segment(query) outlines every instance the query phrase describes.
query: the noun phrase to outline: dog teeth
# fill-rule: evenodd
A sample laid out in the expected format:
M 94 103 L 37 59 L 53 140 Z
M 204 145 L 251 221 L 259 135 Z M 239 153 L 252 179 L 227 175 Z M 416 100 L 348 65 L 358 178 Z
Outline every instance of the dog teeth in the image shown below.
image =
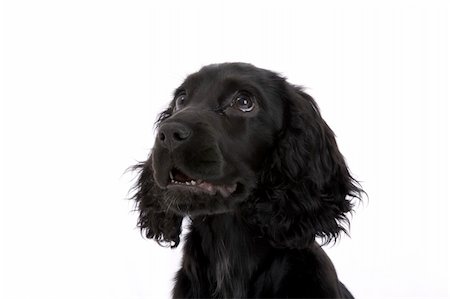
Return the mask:
M 172 172 L 170 170 L 169 174 L 171 181 L 174 182 L 174 180 Z
M 191 186 L 191 185 L 193 186 L 197 185 L 198 182 L 194 180 L 183 182 L 176 181 L 175 179 L 171 177 L 171 183 L 174 184 L 179 184 Z

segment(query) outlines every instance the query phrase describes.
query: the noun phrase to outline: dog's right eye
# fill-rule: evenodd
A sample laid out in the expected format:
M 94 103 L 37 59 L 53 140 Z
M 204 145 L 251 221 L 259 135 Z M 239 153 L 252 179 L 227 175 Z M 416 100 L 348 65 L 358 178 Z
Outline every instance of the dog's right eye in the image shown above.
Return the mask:
M 186 94 L 184 93 L 179 95 L 178 95 L 175 100 L 175 111 L 180 110 L 184 105 L 186 101 Z

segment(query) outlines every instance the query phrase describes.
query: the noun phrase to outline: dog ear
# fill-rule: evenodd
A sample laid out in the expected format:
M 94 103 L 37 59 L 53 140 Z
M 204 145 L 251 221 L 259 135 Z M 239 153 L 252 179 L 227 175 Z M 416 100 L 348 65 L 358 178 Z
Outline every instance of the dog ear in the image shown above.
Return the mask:
M 255 193 L 253 212 L 265 234 L 269 236 L 273 244 L 278 247 L 301 248 L 312 244 L 316 237 L 321 237 L 326 244 L 336 239 L 342 231 L 346 232 L 345 225 L 349 223 L 345 214 L 352 210 L 351 198 L 355 197 L 359 198 L 362 191 L 350 174 L 343 156 L 339 151 L 332 131 L 321 117 L 318 107 L 313 98 L 304 92 L 301 88 L 286 83 L 283 95 L 285 108 L 284 127 L 273 154 L 268 160 L 260 179 L 260 188 Z
M 158 244 L 163 245 L 169 244 L 170 247 L 177 247 L 180 241 L 181 227 L 183 217 L 170 212 L 167 208 L 163 206 L 163 197 L 162 190 L 155 184 L 153 176 L 152 160 L 150 156 L 147 161 L 138 164 L 131 168 L 139 172 L 139 177 L 134 187 L 135 193 L 133 197 L 136 203 L 136 207 L 139 213 L 138 226 L 147 238 L 153 238 Z

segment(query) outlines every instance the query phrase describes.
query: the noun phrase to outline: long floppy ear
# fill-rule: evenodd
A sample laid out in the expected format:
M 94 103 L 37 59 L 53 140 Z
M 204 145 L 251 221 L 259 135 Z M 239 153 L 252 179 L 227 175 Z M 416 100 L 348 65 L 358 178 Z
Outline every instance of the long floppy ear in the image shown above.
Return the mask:
M 353 209 L 351 199 L 355 197 L 359 198 L 362 191 L 350 174 L 344 159 L 337 146 L 333 132 L 322 118 L 316 103 L 311 96 L 303 92 L 301 88 L 285 83 L 285 90 L 283 94 L 285 109 L 285 126 L 272 155 L 268 160 L 265 166 L 260 179 L 260 188 L 255 193 L 253 216 L 260 219 L 255 219 L 274 245 L 278 247 L 301 248 L 312 244 L 316 237 L 321 237 L 326 244 L 336 239 L 342 231 L 346 232 L 345 225 L 349 223 L 345 214 Z
M 158 187 L 154 181 L 153 174 L 152 162 L 151 155 L 147 161 L 135 165 L 132 169 L 139 171 L 139 176 L 134 189 L 136 191 L 133 197 L 136 203 L 136 207 L 139 213 L 138 226 L 147 238 L 153 238 L 158 244 L 163 245 L 168 244 L 171 248 L 178 246 L 180 240 L 181 226 L 183 217 L 170 212 L 163 204 L 163 197 L 162 190 Z

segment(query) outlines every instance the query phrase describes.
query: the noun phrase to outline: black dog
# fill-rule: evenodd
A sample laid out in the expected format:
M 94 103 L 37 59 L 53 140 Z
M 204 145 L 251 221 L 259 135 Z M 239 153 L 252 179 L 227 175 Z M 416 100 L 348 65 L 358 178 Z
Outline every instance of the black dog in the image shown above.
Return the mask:
M 182 218 L 190 217 L 190 230 L 186 237 L 182 265 L 176 276 L 173 298 L 288 298 L 352 298 L 351 294 L 338 279 L 333 264 L 315 240 L 317 236 L 327 243 L 336 239 L 348 221 L 345 214 L 352 209 L 351 199 L 360 197 L 362 191 L 349 172 L 343 157 L 339 151 L 332 131 L 321 117 L 315 101 L 299 87 L 287 83 L 285 79 L 273 72 L 242 63 L 226 63 L 207 66 L 188 77 L 176 91 L 169 108 L 161 114 L 157 123 L 158 131 L 154 147 L 148 160 L 134 167 L 140 171 L 135 197 L 140 215 L 138 224 L 148 238 L 153 238 L 159 243 L 176 247 L 180 241 Z

